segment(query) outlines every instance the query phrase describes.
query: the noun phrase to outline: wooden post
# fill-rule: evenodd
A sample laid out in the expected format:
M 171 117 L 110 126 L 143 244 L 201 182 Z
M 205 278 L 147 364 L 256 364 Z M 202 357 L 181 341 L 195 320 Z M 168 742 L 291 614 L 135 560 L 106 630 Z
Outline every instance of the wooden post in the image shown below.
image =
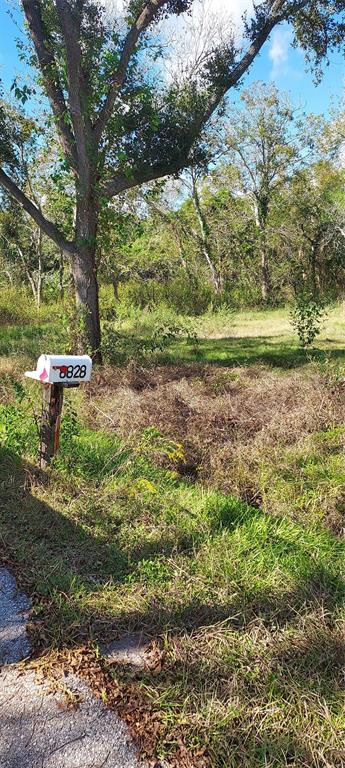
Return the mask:
M 50 464 L 51 460 L 58 450 L 59 446 L 60 428 L 61 416 L 63 401 L 63 385 L 59 384 L 44 384 L 43 389 L 40 451 L 39 459 L 41 468 L 44 468 Z

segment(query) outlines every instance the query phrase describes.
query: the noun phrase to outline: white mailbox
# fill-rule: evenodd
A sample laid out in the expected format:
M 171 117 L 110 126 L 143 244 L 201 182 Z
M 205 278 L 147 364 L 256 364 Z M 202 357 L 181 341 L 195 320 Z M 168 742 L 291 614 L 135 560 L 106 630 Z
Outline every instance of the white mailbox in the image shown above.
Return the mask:
M 31 371 L 25 372 L 25 376 L 36 380 L 46 384 L 76 385 L 81 383 L 90 381 L 92 369 L 92 359 L 87 355 L 42 355 L 38 358 L 36 371 Z

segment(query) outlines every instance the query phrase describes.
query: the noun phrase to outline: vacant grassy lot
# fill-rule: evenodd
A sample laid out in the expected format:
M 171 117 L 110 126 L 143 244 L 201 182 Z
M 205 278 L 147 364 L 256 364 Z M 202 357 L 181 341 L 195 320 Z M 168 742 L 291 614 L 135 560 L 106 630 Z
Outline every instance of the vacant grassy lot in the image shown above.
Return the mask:
M 40 663 L 72 665 L 87 674 L 98 693 L 127 718 L 145 754 L 188 768 L 280 768 L 288 766 L 344 767 L 345 561 L 345 434 L 344 417 L 345 393 L 344 308 L 332 311 L 317 347 L 308 355 L 298 349 L 284 312 L 209 316 L 198 321 L 199 344 L 176 341 L 149 366 L 132 361 L 121 367 L 107 366 L 96 374 L 90 387 L 67 394 L 61 452 L 50 473 L 39 472 L 35 465 L 39 395 L 37 384 L 23 382 L 22 371 L 53 338 L 50 322 L 3 325 L 0 329 L 1 370 L 0 391 L 0 552 L 34 600 L 32 634 Z M 152 665 L 142 673 L 107 666 L 97 656 L 97 642 L 140 628 L 152 639 Z

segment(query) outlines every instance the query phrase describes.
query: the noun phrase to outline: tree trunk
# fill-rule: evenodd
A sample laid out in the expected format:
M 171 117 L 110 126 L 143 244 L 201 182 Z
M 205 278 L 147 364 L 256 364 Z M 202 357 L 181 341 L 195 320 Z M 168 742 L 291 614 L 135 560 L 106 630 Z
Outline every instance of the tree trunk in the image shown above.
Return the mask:
M 202 251 L 210 270 L 213 286 L 216 294 L 219 294 L 221 290 L 221 279 L 219 274 L 216 268 L 213 263 L 212 259 L 210 255 L 210 251 L 207 244 L 203 242 L 202 247 Z
M 64 286 L 63 282 L 64 276 L 64 255 L 62 250 L 60 250 L 59 259 L 58 283 L 60 299 L 62 302 L 64 298 Z
M 110 278 L 113 290 L 113 293 L 115 301 L 118 302 L 119 300 L 119 288 L 121 277 L 121 271 L 115 267 L 114 269 L 111 269 Z M 116 259 L 117 254 L 115 252 L 114 255 Z
M 33 294 L 34 300 L 37 306 L 37 291 L 35 282 L 28 269 L 26 269 L 26 272 L 28 280 L 29 283 Z
M 114 298 L 117 302 L 119 299 L 119 281 L 118 277 L 113 276 L 112 279 L 112 283 Z
M 37 307 L 39 311 L 41 305 L 42 285 L 42 275 L 43 271 L 42 258 L 42 231 L 40 228 L 38 231 L 38 264 L 37 287 Z
M 267 241 L 267 223 L 269 208 L 268 200 L 264 197 L 255 199 L 254 204 L 254 208 L 256 223 L 258 229 L 259 239 L 259 248 L 261 264 L 261 293 L 263 302 L 267 304 L 270 298 L 271 292 L 270 275 L 268 254 Z
M 76 303 L 80 318 L 83 327 L 80 335 L 79 348 L 80 353 L 90 352 L 94 362 L 100 364 L 102 363 L 101 348 L 101 338 L 99 308 L 99 301 L 97 275 L 95 255 L 95 248 L 90 246 L 83 246 L 79 251 L 74 253 L 71 259 L 71 268 L 75 287 Z
M 320 288 L 320 276 L 318 272 L 318 259 L 321 248 L 322 235 L 319 231 L 315 237 L 311 245 L 310 261 L 311 279 L 311 284 L 313 296 L 315 297 L 318 295 Z
M 267 256 L 267 252 L 266 243 L 262 243 L 261 258 L 262 280 L 261 289 L 262 299 L 264 303 L 268 302 L 270 298 L 270 277 L 268 260 Z
M 90 353 L 95 363 L 102 364 L 100 319 L 99 310 L 99 296 L 97 276 L 96 253 L 96 241 L 98 218 L 97 207 L 92 190 L 86 194 L 78 196 L 76 216 L 76 241 L 79 247 L 71 257 L 71 268 L 74 281 L 77 307 L 83 327 L 80 342 L 80 351 Z
M 209 227 L 204 213 L 201 206 L 195 175 L 192 170 L 192 198 L 200 230 L 200 244 L 203 255 L 210 270 L 212 282 L 216 294 L 219 294 L 221 290 L 221 277 L 214 263 L 211 245 L 209 235 Z

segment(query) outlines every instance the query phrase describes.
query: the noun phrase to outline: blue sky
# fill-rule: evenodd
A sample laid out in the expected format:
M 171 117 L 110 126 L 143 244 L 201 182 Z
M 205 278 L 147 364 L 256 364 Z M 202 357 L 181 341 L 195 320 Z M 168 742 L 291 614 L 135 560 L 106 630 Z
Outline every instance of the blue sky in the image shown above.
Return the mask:
M 307 71 L 303 55 L 300 51 L 291 48 L 291 32 L 287 26 L 282 26 L 274 31 L 270 39 L 266 44 L 260 56 L 254 64 L 249 74 L 243 81 L 243 85 L 247 86 L 255 80 L 272 81 L 282 90 L 289 91 L 293 100 L 301 103 L 307 111 L 327 114 L 333 103 L 337 103 L 342 95 L 344 87 L 345 77 L 344 58 L 339 54 L 332 54 L 330 66 L 325 69 L 323 78 L 319 86 L 315 86 L 312 73 Z M 7 13 L 8 7 L 6 0 L 0 0 L 0 76 L 6 89 L 9 89 L 15 74 L 23 73 L 22 65 L 19 61 L 16 49 L 15 40 L 21 33 Z
M 322 113 L 327 115 L 333 103 L 338 103 L 344 92 L 345 78 L 344 56 L 337 53 L 331 54 L 329 67 L 324 67 L 323 77 L 319 85 L 315 85 L 314 76 L 307 64 L 302 51 L 293 49 L 291 43 L 292 33 L 287 25 L 283 25 L 273 32 L 260 57 L 255 63 L 247 79 L 248 83 L 254 80 L 261 79 L 265 81 L 269 80 L 275 83 L 279 89 L 290 92 L 294 101 L 301 102 L 308 112 Z
M 9 88 L 13 80 L 14 73 L 18 73 L 22 69 L 19 63 L 15 42 L 16 38 L 19 37 L 19 30 L 8 14 L 8 5 L 6 0 L 0 0 L 0 76 L 5 88 Z M 19 15 L 17 14 L 18 21 L 20 21 Z

